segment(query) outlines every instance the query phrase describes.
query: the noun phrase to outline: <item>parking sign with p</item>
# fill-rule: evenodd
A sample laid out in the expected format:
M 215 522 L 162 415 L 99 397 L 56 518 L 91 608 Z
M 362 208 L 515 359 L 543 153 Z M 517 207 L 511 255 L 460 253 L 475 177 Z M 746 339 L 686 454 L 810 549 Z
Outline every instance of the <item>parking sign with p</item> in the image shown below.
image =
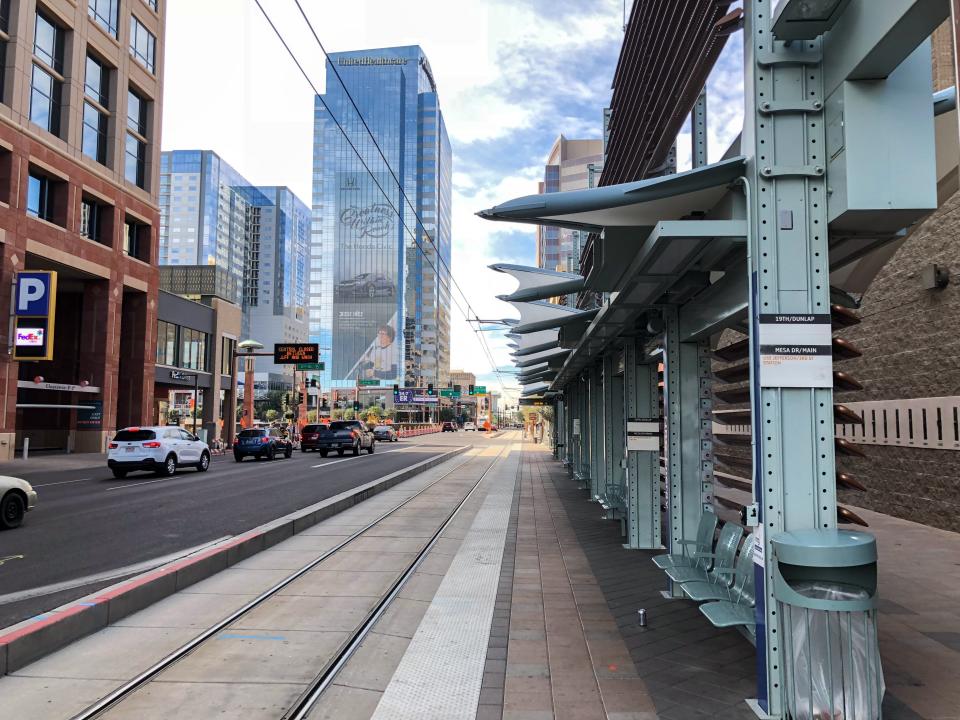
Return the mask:
M 53 271 L 24 271 L 17 274 L 14 304 L 15 324 L 13 343 L 15 360 L 51 360 L 53 356 L 53 347 L 56 297 L 57 273 Z

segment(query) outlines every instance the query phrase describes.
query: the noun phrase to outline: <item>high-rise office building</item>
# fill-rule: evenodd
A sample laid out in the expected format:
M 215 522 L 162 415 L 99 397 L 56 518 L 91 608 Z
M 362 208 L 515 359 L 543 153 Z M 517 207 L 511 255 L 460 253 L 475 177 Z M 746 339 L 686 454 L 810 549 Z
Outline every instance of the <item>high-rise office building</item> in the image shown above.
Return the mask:
M 160 250 L 161 282 L 164 290 L 196 299 L 213 296 L 243 305 L 243 336 L 255 339 L 269 347 L 278 342 L 304 342 L 307 336 L 306 309 L 307 261 L 310 227 L 310 209 L 286 187 L 255 187 L 213 151 L 180 150 L 161 153 L 161 231 Z M 257 373 L 266 385 L 277 385 L 269 377 L 283 372 L 266 357 L 257 359 Z
M 602 139 L 569 140 L 561 134 L 554 143 L 546 163 L 543 182 L 539 183 L 539 193 L 548 193 L 585 189 L 590 187 L 590 166 L 603 163 L 603 143 Z M 577 272 L 579 265 L 579 256 L 585 236 L 580 231 L 544 226 L 537 226 L 537 266 L 545 269 Z
M 0 314 L 10 317 L 13 279 L 25 271 L 57 271 L 58 282 L 46 286 L 53 312 L 43 329 L 51 358 L 19 361 L 6 352 L 0 358 L 0 388 L 4 410 L 0 418 L 0 460 L 9 460 L 28 437 L 32 449 L 102 452 L 116 428 L 150 421 L 152 415 L 157 285 L 157 202 L 166 2 L 0 0 L 0 237 L 0 281 L 8 290 L 0 295 Z M 6 338 L 6 346 L 20 347 L 19 334 Z
M 449 377 L 451 214 L 451 150 L 429 62 L 420 47 L 412 46 L 331 53 L 327 66 L 326 92 L 315 102 L 313 224 L 310 257 L 309 315 L 311 340 L 330 350 L 322 381 L 325 387 L 350 387 L 362 379 L 412 386 L 446 385 Z

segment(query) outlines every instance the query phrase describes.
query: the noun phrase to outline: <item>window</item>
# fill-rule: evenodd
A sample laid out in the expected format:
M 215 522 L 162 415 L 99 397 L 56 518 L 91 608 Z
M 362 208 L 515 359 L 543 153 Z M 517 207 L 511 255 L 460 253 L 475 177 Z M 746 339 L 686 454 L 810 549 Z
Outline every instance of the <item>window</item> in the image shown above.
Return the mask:
M 139 187 L 146 189 L 146 176 L 145 167 L 146 163 L 147 131 L 147 116 L 149 101 L 142 97 L 136 92 L 128 89 L 127 116 L 127 123 L 128 129 L 125 146 L 125 176 L 128 181 L 134 183 Z
M 180 348 L 179 367 L 186 369 L 202 371 L 206 371 L 206 358 L 207 334 L 190 328 L 180 327 Z
M 57 73 L 63 73 L 64 50 L 63 46 L 64 40 L 64 31 L 56 25 L 42 13 L 38 11 L 36 15 L 34 51 L 35 56 L 42 60 L 46 65 Z
M 155 46 L 156 42 L 155 38 L 143 25 L 135 16 L 131 16 L 130 27 L 130 54 L 141 63 L 149 72 L 153 73 L 155 69 Z
M 28 179 L 27 206 L 27 214 L 46 220 L 50 219 L 51 206 L 50 197 L 50 183 L 47 178 L 30 173 Z
M 236 346 L 236 340 L 222 336 L 221 341 L 221 366 L 220 371 L 222 375 L 232 375 L 233 369 L 233 356 Z
M 128 127 L 140 135 L 146 137 L 147 133 L 147 115 L 148 101 L 143 98 L 133 90 L 128 90 L 128 108 L 127 112 L 128 120 Z
M 10 0 L 0 0 L 0 102 L 7 102 L 5 91 L 5 81 L 7 61 L 6 57 L 9 37 Z
M 127 255 L 146 262 L 150 262 L 151 229 L 149 225 L 137 221 L 128 216 L 125 220 L 123 242 L 123 252 Z
M 85 82 L 85 92 L 87 96 L 95 101 L 105 109 L 109 108 L 109 69 L 101 62 L 97 59 L 88 55 L 86 59 Z
M 82 149 L 84 154 L 102 164 L 106 165 L 107 135 L 107 116 L 99 111 L 92 103 L 84 102 Z
M 149 6 L 152 10 L 157 11 L 158 9 L 158 0 L 144 0 L 145 4 Z
M 59 135 L 60 127 L 60 99 L 62 84 L 38 65 L 34 65 L 32 73 L 30 120 L 45 130 L 55 135 Z
M 175 324 L 160 320 L 158 323 L 158 333 L 156 363 L 160 365 L 177 366 L 176 350 L 178 345 L 177 340 L 177 332 L 178 328 Z
M 119 12 L 119 0 L 88 0 L 88 12 L 90 17 L 107 32 L 114 37 L 118 38 Z
M 100 207 L 94 202 L 84 199 L 81 202 L 81 207 L 79 233 L 82 236 L 92 240 L 98 240 L 100 235 L 99 231 L 100 219 Z

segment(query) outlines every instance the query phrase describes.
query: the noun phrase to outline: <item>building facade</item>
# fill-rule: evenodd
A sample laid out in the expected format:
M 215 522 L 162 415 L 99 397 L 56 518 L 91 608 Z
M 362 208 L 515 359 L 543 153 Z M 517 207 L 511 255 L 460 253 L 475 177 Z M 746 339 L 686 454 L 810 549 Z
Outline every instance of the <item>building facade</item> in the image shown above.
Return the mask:
M 600 165 L 603 160 L 603 139 L 570 140 L 561 134 L 551 148 L 544 171 L 544 179 L 539 185 L 539 193 L 549 193 L 585 189 L 592 186 L 590 165 Z M 545 227 L 537 226 L 536 265 L 545 269 L 578 272 L 580 252 L 586 239 L 585 234 L 580 231 L 555 227 Z
M 465 395 L 471 385 L 476 385 L 476 378 L 475 374 L 461 369 L 454 369 L 450 371 L 449 378 L 450 385 L 454 386 L 461 385 L 461 392 Z
M 115 428 L 149 421 L 152 415 L 156 317 L 159 159 L 165 0 L 131 0 L 123 4 L 106 0 L 23 0 L 0 0 L 0 249 L 0 282 L 9 288 L 19 271 L 48 269 L 58 273 L 53 360 L 15 362 L 12 338 L 8 336 L 0 352 L 3 409 L 0 418 L 0 459 L 9 459 L 28 437 L 32 448 L 101 452 Z M 0 314 L 10 315 L 10 293 L 1 293 Z
M 310 236 L 310 209 L 286 187 L 255 187 L 217 154 L 208 150 L 181 150 L 162 152 L 160 187 L 161 224 L 160 249 L 163 289 L 196 300 L 212 295 L 242 306 L 242 334 L 269 347 L 279 342 L 304 342 L 307 338 L 306 306 L 307 254 Z M 257 359 L 257 379 L 266 386 L 277 387 L 293 383 L 283 379 L 289 369 L 276 366 L 266 357 Z
M 418 46 L 362 50 L 329 55 L 326 92 L 315 101 L 313 219 L 310 253 L 309 312 L 310 340 L 319 344 L 328 360 L 320 381 L 326 388 L 351 387 L 361 380 L 408 386 L 447 385 L 449 373 L 452 153 L 429 62 Z

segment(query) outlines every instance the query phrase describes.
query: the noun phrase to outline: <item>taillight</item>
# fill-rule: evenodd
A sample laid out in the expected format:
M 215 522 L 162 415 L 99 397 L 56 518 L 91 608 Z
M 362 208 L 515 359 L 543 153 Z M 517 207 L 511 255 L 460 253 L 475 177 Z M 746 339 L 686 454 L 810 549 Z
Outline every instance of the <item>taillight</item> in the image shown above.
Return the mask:
M 161 447 L 161 443 L 158 441 L 151 441 L 142 443 L 143 448 L 150 448 L 155 449 Z
M 108 444 L 110 449 L 115 449 L 119 447 L 118 443 L 112 442 Z
M 239 439 L 238 437 L 234 437 L 233 441 L 233 445 L 238 445 L 239 443 Z
M 261 439 L 261 443 L 264 444 L 266 444 L 270 442 L 270 438 L 268 437 L 262 437 Z

